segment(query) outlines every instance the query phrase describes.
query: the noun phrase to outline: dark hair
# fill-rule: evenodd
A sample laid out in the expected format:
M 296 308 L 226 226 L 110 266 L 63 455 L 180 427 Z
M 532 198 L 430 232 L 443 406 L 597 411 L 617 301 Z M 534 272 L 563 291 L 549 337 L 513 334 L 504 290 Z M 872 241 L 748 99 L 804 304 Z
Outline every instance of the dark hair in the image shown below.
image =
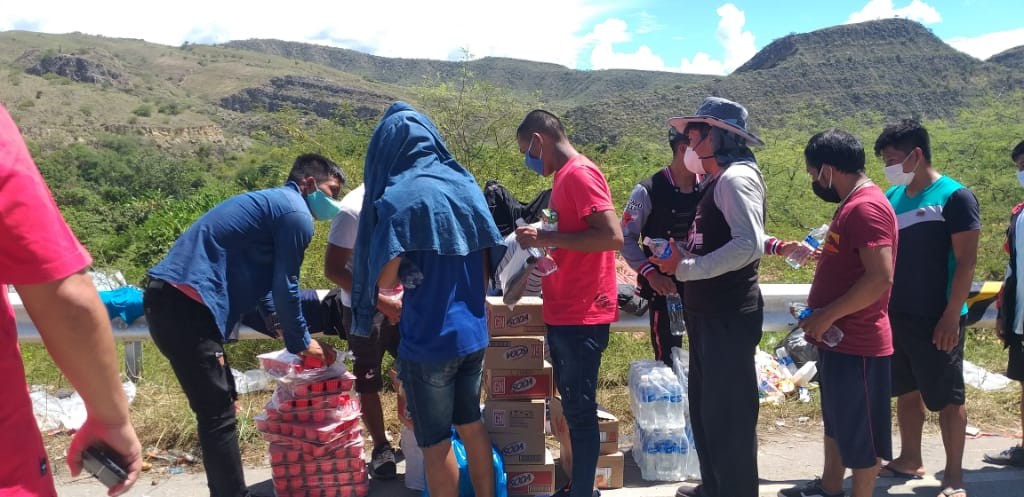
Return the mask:
M 875 143 L 874 150 L 876 156 L 880 156 L 883 149 L 887 147 L 892 147 L 908 154 L 916 147 L 921 149 L 927 162 L 931 163 L 930 139 L 927 131 L 921 123 L 915 119 L 904 119 L 896 123 L 892 123 L 885 126 Z
M 823 164 L 827 164 L 845 173 L 857 173 L 865 171 L 865 153 L 862 145 L 856 137 L 849 133 L 839 129 L 833 128 L 818 133 L 811 137 L 804 150 L 806 164 L 820 170 Z
M 675 154 L 679 145 L 682 144 L 689 145 L 689 140 L 687 135 L 676 130 L 675 127 L 671 126 L 670 125 L 668 133 L 668 143 L 673 155 Z
M 539 133 L 547 135 L 557 139 L 565 139 L 565 133 L 564 128 L 559 118 L 550 112 L 539 109 L 536 109 L 528 113 L 517 129 L 516 134 L 517 138 L 523 138 L 534 133 Z
M 1020 141 L 1014 148 L 1011 153 L 1011 159 L 1015 162 L 1020 155 L 1024 154 L 1024 140 Z
M 298 183 L 306 177 L 313 177 L 317 183 L 324 181 L 331 177 L 337 178 L 342 184 L 346 184 L 346 178 L 342 170 L 334 163 L 328 159 L 318 154 L 309 153 L 298 156 L 295 160 L 287 180 Z

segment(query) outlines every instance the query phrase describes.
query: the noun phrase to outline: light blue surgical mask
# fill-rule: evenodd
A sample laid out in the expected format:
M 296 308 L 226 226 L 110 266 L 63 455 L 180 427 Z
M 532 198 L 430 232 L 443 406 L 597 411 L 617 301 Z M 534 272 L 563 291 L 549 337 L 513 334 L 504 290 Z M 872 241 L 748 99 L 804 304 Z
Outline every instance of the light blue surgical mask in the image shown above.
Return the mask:
M 532 157 L 530 153 L 534 141 L 532 137 L 530 143 L 524 155 L 524 162 L 528 169 L 543 177 L 544 173 L 544 167 L 542 159 L 542 152 L 541 156 L 536 158 Z
M 314 219 L 322 221 L 331 220 L 341 209 L 341 205 L 340 201 L 333 199 L 327 195 L 320 189 L 316 189 L 313 193 L 306 195 L 306 200 Z

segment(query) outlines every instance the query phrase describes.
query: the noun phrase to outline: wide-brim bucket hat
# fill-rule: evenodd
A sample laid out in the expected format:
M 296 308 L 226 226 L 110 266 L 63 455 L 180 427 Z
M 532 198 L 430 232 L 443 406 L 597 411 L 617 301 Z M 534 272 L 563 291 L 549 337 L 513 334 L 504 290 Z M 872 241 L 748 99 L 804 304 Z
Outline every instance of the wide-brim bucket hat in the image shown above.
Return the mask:
M 753 133 L 747 130 L 747 122 L 748 112 L 746 108 L 735 102 L 719 97 L 706 97 L 694 115 L 669 118 L 668 124 L 680 133 L 684 132 L 687 124 L 697 122 L 711 125 L 740 136 L 750 145 L 764 145 L 763 141 Z

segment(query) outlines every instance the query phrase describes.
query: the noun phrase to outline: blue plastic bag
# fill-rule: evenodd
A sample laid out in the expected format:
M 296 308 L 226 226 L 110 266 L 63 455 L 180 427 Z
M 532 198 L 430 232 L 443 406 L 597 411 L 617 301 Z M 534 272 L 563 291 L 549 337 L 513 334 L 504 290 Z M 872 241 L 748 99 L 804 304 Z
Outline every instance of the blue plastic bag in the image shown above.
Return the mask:
M 468 469 L 467 457 L 465 448 L 454 429 L 452 429 L 451 440 L 452 449 L 456 459 L 459 470 L 459 497 L 475 497 L 475 492 L 472 485 Z M 505 471 L 503 459 L 500 453 L 496 447 L 492 446 L 492 459 L 494 471 L 495 489 L 494 497 L 508 497 L 507 484 L 507 475 Z M 422 493 L 422 497 L 430 497 L 429 488 L 425 488 Z

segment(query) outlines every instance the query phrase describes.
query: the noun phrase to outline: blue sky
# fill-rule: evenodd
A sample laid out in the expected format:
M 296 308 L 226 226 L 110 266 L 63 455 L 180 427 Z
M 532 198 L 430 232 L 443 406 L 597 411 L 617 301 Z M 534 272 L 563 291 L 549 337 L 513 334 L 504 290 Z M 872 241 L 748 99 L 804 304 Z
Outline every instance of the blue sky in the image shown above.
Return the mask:
M 739 0 L 727 1 L 689 0 L 526 0 L 499 3 L 482 0 L 291 0 L 285 3 L 262 0 L 177 0 L 160 13 L 128 0 L 35 0 L 6 2 L 0 14 L 0 30 L 18 29 L 53 33 L 78 32 L 115 37 L 138 38 L 161 44 L 216 43 L 237 39 L 274 38 L 350 48 L 381 56 L 457 60 L 467 48 L 473 57 L 499 56 L 555 63 L 578 69 L 626 68 L 726 75 L 771 41 L 788 34 L 806 32 L 840 24 L 883 18 L 900 17 L 919 21 L 952 46 L 981 60 L 1010 47 L 1024 45 L 1024 27 L 1019 0 Z

